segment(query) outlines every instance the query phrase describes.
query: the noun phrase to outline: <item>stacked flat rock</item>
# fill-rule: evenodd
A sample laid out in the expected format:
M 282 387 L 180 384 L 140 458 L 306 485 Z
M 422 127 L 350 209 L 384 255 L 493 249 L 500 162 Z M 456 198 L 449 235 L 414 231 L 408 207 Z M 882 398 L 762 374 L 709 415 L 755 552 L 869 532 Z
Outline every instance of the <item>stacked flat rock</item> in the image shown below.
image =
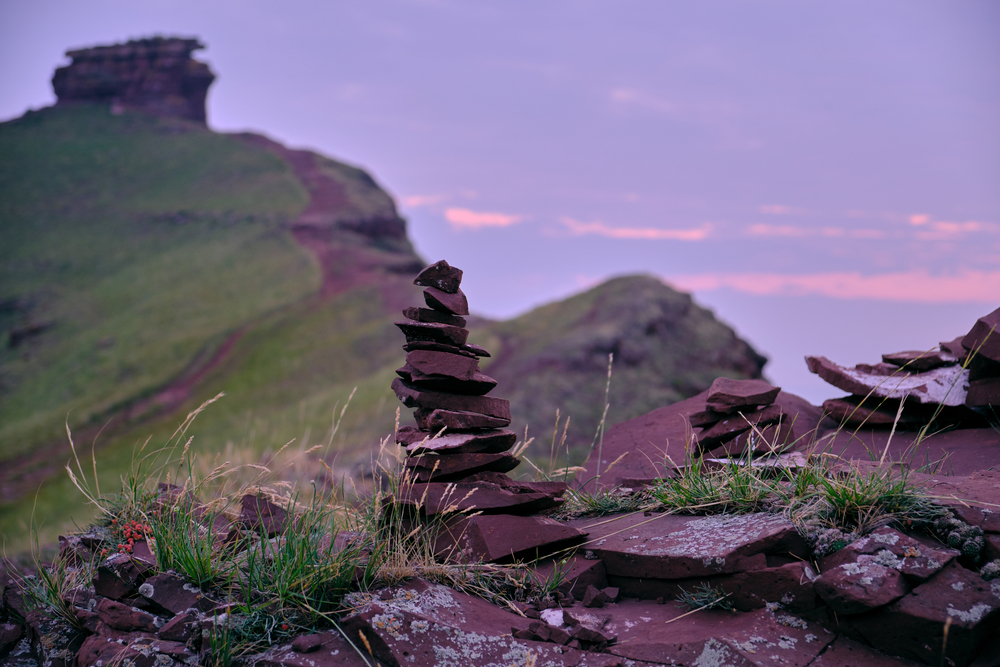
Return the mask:
M 834 386 L 850 393 L 847 397 L 827 400 L 823 404 L 824 411 L 839 422 L 847 425 L 874 428 L 919 428 L 936 416 L 952 422 L 974 424 L 980 417 L 977 412 L 989 413 L 1000 404 L 1000 308 L 976 321 L 969 333 L 927 351 L 906 351 L 882 355 L 882 362 L 877 364 L 859 364 L 852 368 L 841 366 L 824 357 L 806 357 L 809 369 Z
M 399 428 L 396 441 L 407 450 L 408 483 L 397 494 L 393 502 L 425 516 L 470 511 L 487 515 L 517 515 L 523 520 L 498 524 L 502 544 L 487 551 L 473 544 L 471 527 L 464 522 L 483 522 L 483 517 L 451 519 L 448 528 L 455 537 L 452 543 L 470 559 L 495 560 L 528 553 L 544 553 L 546 545 L 559 548 L 585 535 L 526 515 L 561 505 L 566 484 L 518 482 L 504 474 L 520 463 L 509 451 L 516 442 L 516 433 L 506 428 L 511 423 L 510 401 L 488 395 L 498 383 L 479 370 L 479 358 L 490 356 L 488 350 L 467 343 L 466 315 L 470 314 L 467 299 L 460 287 L 463 272 L 442 260 L 422 270 L 413 283 L 423 287 L 426 307 L 410 307 L 402 312 L 407 319 L 396 323 L 406 337 L 406 362 L 399 370 L 391 388 L 404 405 L 413 409 L 416 425 Z M 531 535 L 531 544 L 520 544 Z
M 761 380 L 737 380 L 721 377 L 713 381 L 706 400 L 706 410 L 689 416 L 691 427 L 703 429 L 696 435 L 699 451 L 730 455 L 740 455 L 750 447 L 756 452 L 767 451 L 776 444 L 784 444 L 790 437 L 790 426 L 786 422 L 786 416 L 780 406 L 774 404 L 781 389 Z

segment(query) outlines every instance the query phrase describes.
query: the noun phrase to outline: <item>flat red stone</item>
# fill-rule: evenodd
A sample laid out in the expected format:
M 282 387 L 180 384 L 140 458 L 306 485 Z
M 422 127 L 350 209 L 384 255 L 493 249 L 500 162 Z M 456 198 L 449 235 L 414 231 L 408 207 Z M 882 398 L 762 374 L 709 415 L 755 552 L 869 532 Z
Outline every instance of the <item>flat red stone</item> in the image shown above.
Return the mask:
M 466 343 L 469 333 L 466 329 L 445 324 L 406 321 L 393 323 L 406 335 L 407 342 L 424 341 L 435 342 L 460 347 Z
M 390 384 L 395 394 L 409 408 L 440 409 L 465 412 L 473 412 L 509 420 L 511 419 L 509 400 L 484 396 L 477 396 L 457 395 L 421 389 L 406 383 L 401 378 L 397 378 Z
M 459 288 L 463 274 L 463 270 L 450 266 L 447 261 L 442 260 L 423 268 L 414 280 L 415 285 L 427 287 L 434 287 L 448 293 L 455 293 Z
M 465 327 L 467 323 L 463 317 L 427 308 L 414 307 L 410 307 L 403 310 L 402 313 L 408 319 L 420 322 L 446 324 L 459 327 Z
M 730 413 L 742 408 L 753 407 L 770 404 L 775 400 L 780 390 L 763 380 L 734 380 L 729 378 L 721 377 L 715 380 L 709 390 L 706 400 L 707 410 Z
M 454 293 L 448 293 L 433 287 L 428 287 L 423 291 L 425 302 L 431 308 L 446 313 L 460 316 L 469 314 L 468 300 L 465 294 L 460 288 Z

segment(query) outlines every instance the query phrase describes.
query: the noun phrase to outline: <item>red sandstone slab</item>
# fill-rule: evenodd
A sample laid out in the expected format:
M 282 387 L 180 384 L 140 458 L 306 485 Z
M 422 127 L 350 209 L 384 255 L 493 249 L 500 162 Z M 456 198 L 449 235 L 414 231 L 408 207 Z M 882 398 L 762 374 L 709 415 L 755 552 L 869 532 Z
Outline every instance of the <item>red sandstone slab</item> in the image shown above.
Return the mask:
M 909 373 L 893 366 L 888 369 L 862 365 L 852 368 L 841 366 L 824 357 L 806 356 L 809 370 L 836 387 L 852 394 L 864 396 L 870 395 L 894 399 L 912 398 L 922 403 L 954 406 L 963 405 L 968 387 L 968 371 L 958 366 L 943 367 L 920 373 Z
M 905 463 L 917 471 L 927 466 L 932 470 L 937 469 L 949 475 L 967 476 L 977 471 L 988 469 L 1000 461 L 1000 433 L 991 428 L 969 428 L 933 433 L 917 443 L 918 433 L 896 431 L 890 440 L 888 430 L 841 430 L 820 442 L 821 451 L 839 456 L 845 460 L 855 460 L 863 462 L 878 461 L 885 451 L 887 461 Z
M 922 667 L 924 663 L 917 663 L 907 659 L 888 655 L 877 651 L 863 644 L 841 636 L 828 646 L 822 654 L 812 663 L 809 667 Z
M 465 344 L 469 333 L 467 329 L 445 324 L 416 322 L 412 321 L 402 321 L 393 323 L 404 333 L 408 342 L 423 341 L 435 342 L 459 347 Z
M 507 420 L 511 420 L 510 405 L 508 400 L 494 397 L 457 395 L 421 389 L 396 378 L 392 382 L 391 386 L 396 396 L 409 408 L 438 409 L 479 413 Z
M 962 341 L 962 345 L 965 349 L 987 358 L 993 361 L 1000 362 L 1000 307 L 989 314 L 979 318 L 972 328 Z
M 795 443 L 804 438 L 806 434 L 796 434 L 793 424 L 783 421 L 776 424 L 748 430 L 742 433 L 735 438 L 712 450 L 712 456 L 744 457 L 750 448 L 754 455 L 760 455 L 786 451 L 793 448 Z
M 749 431 L 755 426 L 759 428 L 778 422 L 782 419 L 783 414 L 779 406 L 770 405 L 761 410 L 753 410 L 740 414 L 732 414 L 710 426 L 697 435 L 699 448 L 703 451 L 709 451 L 745 432 Z
M 398 489 L 393 499 L 395 504 L 417 511 L 424 516 L 433 516 L 444 513 L 467 512 L 477 512 L 485 514 L 507 514 L 526 515 L 557 507 L 564 502 L 551 494 L 526 492 L 517 493 L 486 482 L 474 482 L 461 481 L 449 483 L 439 482 L 409 484 Z
M 403 310 L 402 313 L 408 319 L 420 322 L 435 323 L 445 324 L 464 328 L 468 322 L 464 317 L 426 308 L 414 307 L 410 307 Z
M 438 432 L 445 427 L 450 432 L 486 429 L 502 428 L 509 425 L 510 421 L 477 413 L 445 410 L 429 410 L 419 409 L 413 412 L 418 428 L 425 431 Z
M 761 405 L 769 405 L 777 398 L 780 388 L 772 385 L 763 380 L 737 380 L 721 377 L 715 380 L 709 389 L 705 404 L 708 410 L 730 413 L 742 408 L 754 408 Z
M 634 514 L 572 521 L 567 523 L 591 533 L 586 547 L 605 562 L 608 574 L 651 579 L 680 579 L 761 569 L 761 554 L 808 556 L 808 548 L 793 525 L 779 515 L 759 513 L 744 515 L 721 515 L 701 517 L 661 514 L 649 516 Z
M 992 636 L 1000 630 L 1000 580 L 984 581 L 978 573 L 967 570 L 954 561 L 926 583 L 914 589 L 911 593 L 857 625 L 858 629 L 875 648 L 930 664 L 944 663 L 961 667 L 969 664 Z M 945 623 L 950 618 L 948 641 L 943 655 Z
M 478 472 L 493 471 L 502 473 L 512 470 L 518 466 L 520 461 L 510 453 L 475 453 L 473 454 L 426 455 L 407 458 L 405 466 L 411 470 L 411 479 L 418 482 L 439 481 L 445 482 L 463 478 Z
M 822 559 L 819 564 L 822 571 L 827 572 L 846 564 L 860 562 L 861 556 L 880 556 L 879 563 L 897 570 L 914 586 L 925 582 L 946 565 L 960 555 L 958 551 L 941 545 L 936 547 L 917 540 L 889 527 L 882 527 L 859 539 L 840 550 Z
M 460 380 L 442 375 L 426 375 L 407 364 L 394 372 L 406 382 L 420 389 L 444 393 L 471 396 L 481 396 L 486 394 L 496 386 L 496 381 L 477 370 L 469 380 Z
M 439 376 L 467 381 L 472 379 L 479 370 L 478 361 L 474 358 L 463 355 L 439 351 L 423 350 L 410 351 L 406 356 L 406 365 L 423 377 L 430 378 Z
M 500 453 L 508 451 L 516 442 L 518 436 L 512 431 L 503 429 L 480 431 L 466 433 L 446 434 L 439 436 L 414 430 L 405 432 L 401 427 L 397 436 L 397 442 L 405 446 L 409 457 L 427 453 L 449 454 Z M 404 442 L 412 437 L 413 442 Z
M 426 287 L 434 287 L 446 293 L 455 293 L 459 288 L 463 275 L 463 270 L 450 266 L 447 261 L 441 260 L 421 270 L 414 280 L 415 285 Z
M 597 611 L 600 617 L 607 619 L 601 627 L 601 633 L 618 636 L 617 644 L 608 648 L 608 652 L 627 658 L 662 665 L 729 665 L 734 667 L 771 666 L 806 667 L 835 639 L 833 634 L 822 628 L 780 611 L 776 613 L 764 609 L 748 613 L 735 613 L 718 610 L 703 610 L 681 617 L 690 610 L 676 603 L 660 605 L 650 601 L 624 600 L 619 603 L 606 605 Z M 573 609 L 574 616 L 585 615 Z
M 878 556 L 860 555 L 854 560 L 826 569 L 814 583 L 815 591 L 836 614 L 851 615 L 873 610 L 891 603 L 906 595 L 910 590 L 899 570 L 880 564 Z
M 533 565 L 534 572 L 533 577 L 536 582 L 548 582 L 558 575 L 564 582 L 559 586 L 559 590 L 579 600 L 583 599 L 588 587 L 592 586 L 597 589 L 603 589 L 609 586 L 604 565 L 600 559 L 590 559 L 578 555 L 567 558 L 557 556 Z
M 900 428 L 918 428 L 928 423 L 931 415 L 927 410 L 922 410 L 912 403 L 904 408 L 901 414 L 898 410 L 899 401 L 875 397 L 852 396 L 825 400 L 822 405 L 824 412 L 840 424 L 851 427 L 890 428 L 895 424 Z
M 501 667 L 534 665 L 556 667 L 622 667 L 620 658 L 605 654 L 580 651 L 553 643 L 516 639 L 511 636 L 511 630 L 525 630 L 530 623 L 524 618 L 457 591 L 415 580 L 396 590 L 390 589 L 375 597 L 348 596 L 348 601 L 356 610 L 342 621 L 341 626 L 348 637 L 363 636 L 375 657 L 391 666 L 436 667 L 453 666 Z
M 883 362 L 902 367 L 911 372 L 921 372 L 945 366 L 952 366 L 960 363 L 960 359 L 955 355 L 943 350 L 933 350 L 929 351 L 907 351 L 882 355 Z
M 965 403 L 968 407 L 977 407 L 1000 406 L 1000 377 L 990 378 L 971 381 Z
M 470 350 L 468 345 L 457 346 L 431 341 L 409 341 L 402 346 L 405 351 L 410 352 L 417 350 L 426 350 L 444 352 L 460 355 L 471 358 L 478 356 Z
M 664 478 L 675 465 L 683 464 L 687 453 L 686 448 L 693 440 L 693 431 L 689 423 L 689 416 L 704 411 L 707 391 L 699 395 L 618 424 L 608 429 L 601 449 L 594 448 L 585 465 L 586 471 L 576 478 L 586 482 L 581 486 L 588 491 L 615 486 L 622 479 L 645 479 Z M 775 402 L 795 425 L 796 432 L 810 434 L 820 426 L 822 418 L 821 410 L 799 397 L 782 391 Z M 835 424 L 830 420 L 824 420 L 821 433 Z M 796 444 L 796 449 L 804 448 L 809 443 Z M 603 455 L 599 466 L 597 458 L 599 451 Z M 813 436 L 809 435 L 803 440 L 811 442 Z M 607 467 L 618 461 L 610 471 Z
M 370 659 L 360 639 L 356 639 L 353 647 L 338 631 L 327 631 L 310 636 L 310 652 L 298 652 L 292 644 L 279 645 L 271 648 L 251 661 L 254 667 L 363 667 L 370 666 Z
M 719 412 L 712 410 L 704 410 L 690 415 L 688 419 L 692 428 L 702 428 L 713 424 L 719 421 L 730 417 L 730 414 L 725 412 Z
M 423 291 L 425 302 L 428 307 L 442 312 L 459 316 L 465 315 L 469 315 L 469 310 L 467 297 L 461 289 L 457 289 L 455 293 L 449 293 L 434 287 L 428 287 Z
M 581 543 L 586 539 L 587 532 L 545 517 L 525 517 L 505 515 L 482 515 L 466 518 L 459 518 L 448 521 L 437 542 L 437 552 L 461 558 L 467 562 L 481 562 L 508 563 L 519 560 L 532 560 Z

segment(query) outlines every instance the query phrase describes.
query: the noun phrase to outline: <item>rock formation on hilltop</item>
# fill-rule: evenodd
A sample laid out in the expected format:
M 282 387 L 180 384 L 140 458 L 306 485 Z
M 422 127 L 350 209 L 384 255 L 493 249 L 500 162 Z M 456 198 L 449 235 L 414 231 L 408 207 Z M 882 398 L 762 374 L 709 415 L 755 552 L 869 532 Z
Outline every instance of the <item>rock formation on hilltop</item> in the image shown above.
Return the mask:
M 155 115 L 181 118 L 206 123 L 205 101 L 208 89 L 215 78 L 207 64 L 192 59 L 191 52 L 205 47 L 198 39 L 154 37 L 117 44 L 67 51 L 72 64 L 56 69 L 52 83 L 59 105 L 80 102 L 105 103 L 115 108 L 133 108 Z

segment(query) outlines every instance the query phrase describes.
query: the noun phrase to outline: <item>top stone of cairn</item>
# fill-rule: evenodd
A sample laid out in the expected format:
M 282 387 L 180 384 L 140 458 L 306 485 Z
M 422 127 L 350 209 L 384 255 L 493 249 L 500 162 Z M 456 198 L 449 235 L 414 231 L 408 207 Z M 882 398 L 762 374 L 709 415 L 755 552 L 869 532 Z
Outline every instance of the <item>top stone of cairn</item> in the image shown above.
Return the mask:
M 450 266 L 444 259 L 423 269 L 414 280 L 414 284 L 423 287 L 432 287 L 449 294 L 458 293 L 463 274 L 463 270 Z

